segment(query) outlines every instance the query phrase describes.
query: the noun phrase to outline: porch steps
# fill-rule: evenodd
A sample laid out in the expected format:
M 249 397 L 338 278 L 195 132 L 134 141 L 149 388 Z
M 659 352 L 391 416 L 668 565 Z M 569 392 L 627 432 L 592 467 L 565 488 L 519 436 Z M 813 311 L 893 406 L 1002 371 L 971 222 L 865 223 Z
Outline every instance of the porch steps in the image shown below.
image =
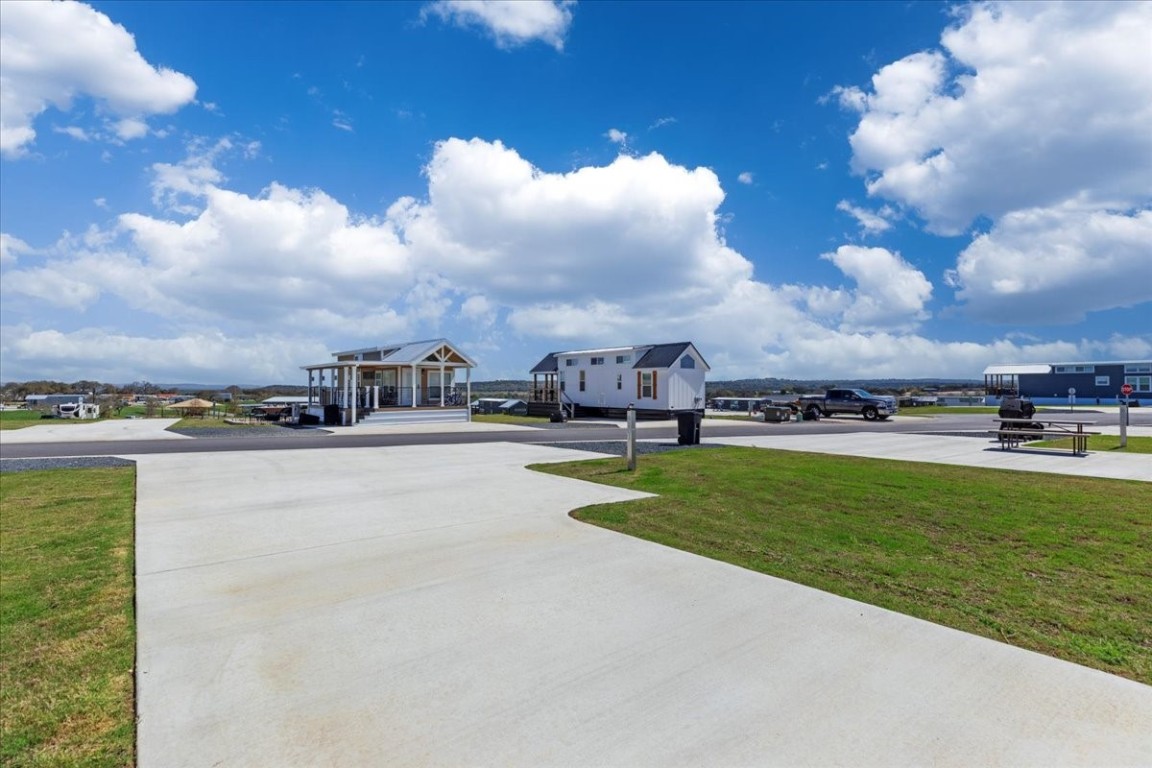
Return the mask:
M 469 421 L 468 408 L 423 408 L 413 409 L 397 408 L 393 409 L 375 411 L 361 418 L 358 425 L 391 425 L 433 423 L 457 423 Z

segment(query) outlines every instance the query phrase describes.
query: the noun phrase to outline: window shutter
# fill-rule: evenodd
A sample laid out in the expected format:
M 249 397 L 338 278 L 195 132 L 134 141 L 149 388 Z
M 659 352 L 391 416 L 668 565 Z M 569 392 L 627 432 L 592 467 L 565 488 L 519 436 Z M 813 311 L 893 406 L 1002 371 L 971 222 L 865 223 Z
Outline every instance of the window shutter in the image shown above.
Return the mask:
M 657 371 L 654 370 L 652 373 L 652 396 L 653 400 L 658 399 L 657 380 Z
M 637 376 L 636 383 L 636 394 L 637 400 L 642 399 L 642 375 L 641 371 L 637 370 L 636 375 Z

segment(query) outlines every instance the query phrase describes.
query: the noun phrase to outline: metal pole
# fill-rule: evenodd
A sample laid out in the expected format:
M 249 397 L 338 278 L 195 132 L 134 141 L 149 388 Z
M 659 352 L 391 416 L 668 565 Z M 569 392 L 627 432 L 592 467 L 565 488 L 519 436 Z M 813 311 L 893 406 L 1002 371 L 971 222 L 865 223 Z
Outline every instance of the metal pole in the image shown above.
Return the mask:
M 1120 448 L 1126 448 L 1127 442 L 1128 406 L 1127 396 L 1124 401 L 1120 406 Z
M 627 411 L 627 430 L 626 453 L 627 465 L 629 471 L 635 471 L 636 467 L 636 412 L 633 404 L 629 404 Z

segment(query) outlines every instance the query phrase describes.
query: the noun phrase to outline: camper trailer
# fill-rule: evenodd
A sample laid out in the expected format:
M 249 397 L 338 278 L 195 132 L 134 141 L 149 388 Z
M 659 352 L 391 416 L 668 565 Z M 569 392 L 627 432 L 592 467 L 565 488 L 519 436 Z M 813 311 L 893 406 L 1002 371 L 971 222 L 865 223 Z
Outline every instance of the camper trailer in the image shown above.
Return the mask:
M 56 417 L 61 418 L 90 419 L 99 419 L 100 405 L 80 402 L 69 402 L 67 403 L 60 403 L 53 406 L 53 412 Z

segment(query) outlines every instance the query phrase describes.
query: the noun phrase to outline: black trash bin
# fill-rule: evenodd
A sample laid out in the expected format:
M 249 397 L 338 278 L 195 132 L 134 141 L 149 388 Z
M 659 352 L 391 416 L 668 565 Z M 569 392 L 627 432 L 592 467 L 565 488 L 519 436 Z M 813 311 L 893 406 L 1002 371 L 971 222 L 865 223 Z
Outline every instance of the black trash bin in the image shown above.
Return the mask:
M 324 406 L 324 421 L 325 425 L 340 425 L 340 406 L 336 404 L 329 404 Z
M 698 445 L 700 442 L 700 434 L 701 414 L 697 411 L 684 411 L 676 413 L 678 425 L 678 443 L 681 445 Z

